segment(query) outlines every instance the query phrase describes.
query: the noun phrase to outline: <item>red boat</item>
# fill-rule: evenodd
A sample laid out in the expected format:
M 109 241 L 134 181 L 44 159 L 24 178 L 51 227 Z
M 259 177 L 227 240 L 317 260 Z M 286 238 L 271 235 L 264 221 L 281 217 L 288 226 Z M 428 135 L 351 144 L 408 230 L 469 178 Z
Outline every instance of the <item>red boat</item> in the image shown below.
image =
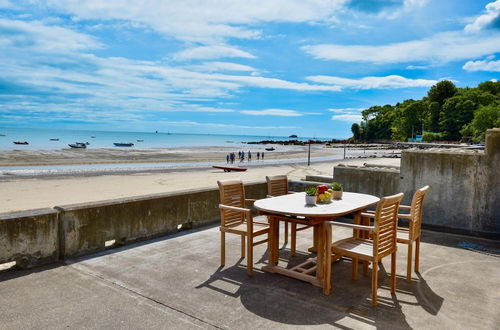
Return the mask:
M 216 169 L 221 169 L 225 171 L 223 172 L 240 171 L 245 171 L 248 169 L 246 168 L 236 167 L 218 166 L 211 166 Z
M 26 141 L 15 141 L 12 143 L 19 145 L 27 145 L 30 144 Z

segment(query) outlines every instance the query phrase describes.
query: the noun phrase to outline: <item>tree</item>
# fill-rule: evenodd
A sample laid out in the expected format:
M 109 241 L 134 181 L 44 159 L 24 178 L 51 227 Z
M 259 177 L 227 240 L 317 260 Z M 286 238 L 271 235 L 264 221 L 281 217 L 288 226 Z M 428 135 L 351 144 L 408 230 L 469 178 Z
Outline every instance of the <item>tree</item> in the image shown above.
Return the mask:
M 492 128 L 496 127 L 500 127 L 500 104 L 496 103 L 485 106 L 481 106 L 474 114 L 474 118 L 469 125 L 472 131 L 474 138 L 478 140 L 484 141 L 485 137 L 486 130 Z
M 422 124 L 425 117 L 427 117 L 428 109 L 427 104 L 423 101 L 406 100 L 397 107 L 397 113 L 396 118 L 393 123 L 394 136 L 398 139 L 405 140 L 410 137 L 414 134 L 422 133 Z
M 447 99 L 442 108 L 440 126 L 443 137 L 446 140 L 460 140 L 461 136 L 460 130 L 472 120 L 474 116 L 474 112 L 477 108 L 479 106 L 465 96 L 454 96 L 454 97 Z
M 361 128 L 359 124 L 355 123 L 351 126 L 351 130 L 353 134 L 354 139 L 356 140 L 360 140 L 361 138 Z
M 437 102 L 441 107 L 447 99 L 455 95 L 457 91 L 456 86 L 452 82 L 447 80 L 444 80 L 439 82 L 435 85 L 431 87 L 431 88 L 428 92 L 428 97 L 430 102 Z
M 488 92 L 493 95 L 500 95 L 500 81 L 494 81 L 496 82 L 491 81 L 488 81 L 481 83 L 476 87 L 479 89 L 483 91 Z

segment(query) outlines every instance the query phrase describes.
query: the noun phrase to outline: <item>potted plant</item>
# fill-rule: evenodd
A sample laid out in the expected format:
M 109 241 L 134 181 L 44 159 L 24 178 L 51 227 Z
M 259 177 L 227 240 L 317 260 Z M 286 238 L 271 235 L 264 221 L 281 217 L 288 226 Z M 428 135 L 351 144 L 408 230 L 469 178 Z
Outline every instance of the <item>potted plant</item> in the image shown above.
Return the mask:
M 338 199 L 342 199 L 343 189 L 342 191 L 342 186 L 340 183 L 334 182 L 332 184 L 333 195 L 333 199 L 340 200 Z
M 317 196 L 316 198 L 317 191 L 316 187 L 309 187 L 305 189 L 306 195 L 305 199 L 306 201 L 306 205 L 315 205 Z

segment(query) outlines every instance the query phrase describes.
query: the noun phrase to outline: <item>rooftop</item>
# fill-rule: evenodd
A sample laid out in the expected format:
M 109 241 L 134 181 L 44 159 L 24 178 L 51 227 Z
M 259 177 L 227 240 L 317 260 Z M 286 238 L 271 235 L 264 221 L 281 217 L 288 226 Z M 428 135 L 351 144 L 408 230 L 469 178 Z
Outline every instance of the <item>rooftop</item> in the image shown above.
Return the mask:
M 217 225 L 181 232 L 175 235 L 110 250 L 79 259 L 68 260 L 64 263 L 27 270 L 10 270 L 0 272 L 0 329 L 121 328 L 137 329 L 176 328 L 186 329 L 195 328 L 249 329 L 268 328 L 352 328 L 359 329 L 382 328 L 437 328 L 441 329 L 460 328 L 491 329 L 498 326 L 500 305 L 500 245 L 498 241 L 427 231 L 423 232 L 421 249 L 420 274 L 413 273 L 412 283 L 404 281 L 406 269 L 406 246 L 399 245 L 397 262 L 398 266 L 397 293 L 392 297 L 389 290 L 390 258 L 384 258 L 379 275 L 379 307 L 373 308 L 370 302 L 371 277 L 361 275 L 358 281 L 351 280 L 351 263 L 346 259 L 332 265 L 332 295 L 324 296 L 321 289 L 308 283 L 260 270 L 267 258 L 265 245 L 256 246 L 254 254 L 256 263 L 254 277 L 246 277 L 245 260 L 239 259 L 240 239 L 235 235 L 226 235 L 226 267 L 219 268 L 219 233 Z M 311 243 L 312 230 L 298 233 L 298 250 L 306 251 Z M 352 231 L 334 226 L 333 235 L 335 240 L 348 236 Z M 294 265 L 310 255 L 302 251 L 289 260 L 289 265 Z M 289 246 L 282 246 L 280 265 L 286 265 L 289 255 Z

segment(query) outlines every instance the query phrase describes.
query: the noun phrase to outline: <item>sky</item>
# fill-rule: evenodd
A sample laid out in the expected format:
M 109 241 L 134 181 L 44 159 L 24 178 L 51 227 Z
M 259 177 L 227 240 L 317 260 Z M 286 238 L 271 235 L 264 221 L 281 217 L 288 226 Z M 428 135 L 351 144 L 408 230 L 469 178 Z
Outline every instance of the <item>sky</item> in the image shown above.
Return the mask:
M 404 100 L 423 98 L 431 86 L 444 79 L 451 80 L 459 87 L 474 87 L 481 82 L 500 77 L 500 1 L 458 0 L 155 0 L 134 1 L 113 0 L 0 0 L 0 127 L 24 127 L 126 131 L 159 131 L 164 132 L 280 136 L 295 134 L 303 137 L 350 138 L 352 124 L 361 120 L 361 111 L 375 105 L 395 104 Z

